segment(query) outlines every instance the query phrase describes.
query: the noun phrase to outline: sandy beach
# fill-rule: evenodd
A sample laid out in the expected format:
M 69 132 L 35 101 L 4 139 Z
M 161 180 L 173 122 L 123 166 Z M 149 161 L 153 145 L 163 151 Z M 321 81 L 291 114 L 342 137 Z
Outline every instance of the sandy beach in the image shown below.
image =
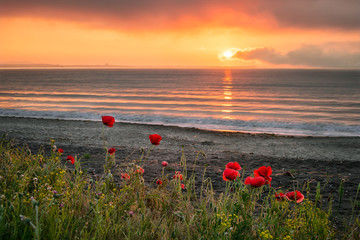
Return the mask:
M 296 188 L 301 189 L 306 182 L 310 182 L 311 189 L 310 199 L 315 193 L 315 187 L 319 181 L 322 186 L 327 182 L 323 195 L 324 204 L 331 196 L 336 201 L 338 197 L 338 189 L 341 179 L 344 179 L 345 195 L 345 202 L 340 210 L 344 212 L 350 209 L 350 198 L 354 198 L 360 179 L 360 137 L 322 137 L 284 136 L 264 134 L 254 134 L 234 132 L 209 131 L 192 128 L 184 128 L 169 126 L 147 125 L 116 122 L 113 128 L 104 127 L 104 132 L 107 147 L 116 147 L 116 159 L 118 163 L 130 162 L 140 156 L 142 147 L 147 151 L 151 145 L 148 138 L 149 134 L 160 134 L 163 139 L 159 146 L 155 147 L 144 164 L 145 173 L 143 178 L 150 184 L 161 175 L 161 161 L 169 161 L 168 173 L 172 176 L 174 170 L 181 170 L 180 161 L 183 146 L 188 165 L 191 170 L 198 151 L 203 151 L 206 156 L 200 155 L 195 167 L 196 174 L 200 180 L 207 163 L 206 177 L 211 177 L 214 189 L 218 191 L 223 190 L 225 184 L 222 178 L 222 172 L 227 162 L 236 161 L 245 169 L 244 177 L 251 175 L 254 169 L 264 165 L 272 167 L 273 171 L 272 187 L 284 190 Z M 84 167 L 101 174 L 104 162 L 104 156 L 102 132 L 103 126 L 102 122 L 40 119 L 0 117 L 0 134 L 7 134 L 7 138 L 12 138 L 20 145 L 27 144 L 34 153 L 43 145 L 47 150 L 51 139 L 55 140 L 58 148 L 64 149 L 64 159 L 69 155 L 83 156 L 86 152 L 91 158 L 84 163 Z

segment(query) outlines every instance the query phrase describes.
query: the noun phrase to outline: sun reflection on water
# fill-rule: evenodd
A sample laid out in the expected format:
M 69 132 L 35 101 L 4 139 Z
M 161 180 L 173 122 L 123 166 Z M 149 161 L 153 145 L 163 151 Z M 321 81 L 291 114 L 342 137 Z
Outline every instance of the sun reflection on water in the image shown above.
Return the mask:
M 224 73 L 224 76 L 222 80 L 223 86 L 223 98 L 227 101 L 233 100 L 232 99 L 232 76 L 231 71 L 230 69 L 226 69 Z M 222 104 L 223 109 L 221 111 L 226 115 L 223 115 L 223 118 L 226 119 L 232 119 L 234 118 L 230 115 L 233 111 L 232 108 L 233 104 L 230 102 Z

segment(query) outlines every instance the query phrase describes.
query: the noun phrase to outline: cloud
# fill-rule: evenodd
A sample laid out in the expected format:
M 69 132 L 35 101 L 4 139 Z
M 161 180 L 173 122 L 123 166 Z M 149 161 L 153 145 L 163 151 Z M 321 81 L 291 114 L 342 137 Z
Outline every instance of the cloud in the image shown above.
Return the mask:
M 169 28 L 181 26 L 189 28 L 201 26 L 205 24 L 215 26 L 247 27 L 257 25 L 257 27 L 269 26 L 307 28 L 338 28 L 346 30 L 360 30 L 360 0 L 354 0 L 277 0 L 256 0 L 252 1 L 230 0 L 225 1 L 211 0 L 158 0 L 154 1 L 144 0 L 75 0 L 65 0 L 59 1 L 39 0 L 35 1 L 23 0 L 0 0 L 0 17 L 12 16 L 21 17 L 28 17 L 51 18 L 89 24 L 94 27 L 130 28 L 135 27 L 139 29 L 155 30 L 159 28 Z
M 237 50 L 232 57 L 233 60 L 243 60 L 247 61 L 254 60 L 258 60 L 276 65 L 283 64 L 298 66 L 333 68 L 351 68 L 356 69 L 360 68 L 360 43 L 330 43 L 322 45 L 304 45 L 297 49 L 288 52 L 284 54 L 282 54 L 271 48 L 260 48 L 241 50 Z M 354 44 L 357 47 L 358 51 L 351 51 L 350 48 L 354 47 Z

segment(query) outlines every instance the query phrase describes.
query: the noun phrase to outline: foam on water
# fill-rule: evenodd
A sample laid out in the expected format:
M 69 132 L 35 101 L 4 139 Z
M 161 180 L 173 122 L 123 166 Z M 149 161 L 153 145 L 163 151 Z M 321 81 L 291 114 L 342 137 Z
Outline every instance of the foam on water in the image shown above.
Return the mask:
M 246 121 L 226 119 L 203 118 L 189 117 L 180 117 L 161 115 L 156 115 L 152 116 L 139 114 L 128 114 L 124 115 L 120 114 L 112 114 L 115 118 L 117 122 L 122 122 L 146 124 L 186 127 L 192 127 L 209 130 L 219 130 L 255 133 L 270 133 L 284 135 L 315 136 L 347 136 L 360 137 L 360 125 L 347 125 L 316 123 L 318 124 L 280 122 L 276 121 Z M 0 116 L 7 117 L 15 117 L 34 118 L 49 119 L 89 121 L 101 121 L 101 113 L 88 113 L 65 111 L 33 111 L 14 109 L 0 109 Z

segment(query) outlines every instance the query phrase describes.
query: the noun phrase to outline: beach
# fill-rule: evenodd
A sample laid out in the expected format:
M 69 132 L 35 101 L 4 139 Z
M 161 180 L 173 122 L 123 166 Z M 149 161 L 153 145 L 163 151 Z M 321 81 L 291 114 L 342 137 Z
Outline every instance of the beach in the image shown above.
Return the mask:
M 99 121 L 83 121 L 4 117 L 0 117 L 0 134 L 6 134 L 8 139 L 14 139 L 15 143 L 20 146 L 27 144 L 33 153 L 37 153 L 40 147 L 44 146 L 45 150 L 49 152 L 50 140 L 55 140 L 55 146 L 64 150 L 63 161 L 69 155 L 81 157 L 85 154 L 91 157 L 81 159 L 85 168 L 100 175 L 103 169 L 105 154 L 103 148 L 103 130 L 105 139 L 106 147 L 116 147 L 116 163 L 129 163 L 141 156 L 141 149 L 148 151 L 151 146 L 148 136 L 152 134 L 158 134 L 162 136 L 162 140 L 158 146 L 153 147 L 148 157 L 143 163 L 145 181 L 151 185 L 161 176 L 161 162 L 166 160 L 169 164 L 166 172 L 171 178 L 176 170 L 184 170 L 180 163 L 180 159 L 183 151 L 187 161 L 188 170 L 193 169 L 194 162 L 198 154 L 198 159 L 194 167 L 196 175 L 200 182 L 206 167 L 205 177 L 211 177 L 214 191 L 222 191 L 226 185 L 222 178 L 222 173 L 227 163 L 237 161 L 242 167 L 242 178 L 252 175 L 254 170 L 262 166 L 271 166 L 273 171 L 272 187 L 279 190 L 285 191 L 293 189 L 303 189 L 307 182 L 311 188 L 308 198 L 314 198 L 317 184 L 326 185 L 323 191 L 323 203 L 331 199 L 337 201 L 340 182 L 343 178 L 345 188 L 344 203 L 339 212 L 351 210 L 350 199 L 354 198 L 360 179 L 359 171 L 360 167 L 360 137 L 321 137 L 299 136 L 284 136 L 269 134 L 255 134 L 236 132 L 213 131 L 190 128 L 185 128 L 170 126 L 127 123 L 116 122 L 112 128 L 105 126 Z

